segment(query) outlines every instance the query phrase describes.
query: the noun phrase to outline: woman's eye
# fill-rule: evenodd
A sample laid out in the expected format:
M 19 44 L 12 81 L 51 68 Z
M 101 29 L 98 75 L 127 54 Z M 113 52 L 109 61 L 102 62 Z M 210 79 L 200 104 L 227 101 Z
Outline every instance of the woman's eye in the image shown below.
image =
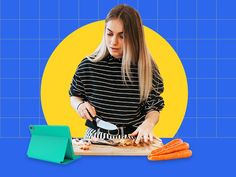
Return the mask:
M 108 36 L 112 36 L 112 33 L 107 33 Z
M 123 39 L 124 37 L 124 35 L 120 35 L 120 38 Z

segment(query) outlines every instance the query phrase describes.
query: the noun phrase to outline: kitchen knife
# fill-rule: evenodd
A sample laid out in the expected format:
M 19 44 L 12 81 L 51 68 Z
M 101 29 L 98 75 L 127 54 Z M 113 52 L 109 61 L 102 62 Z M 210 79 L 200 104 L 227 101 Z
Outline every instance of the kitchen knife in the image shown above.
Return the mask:
M 95 123 L 97 127 L 99 127 L 103 129 L 110 130 L 117 130 L 118 128 L 117 126 L 113 124 L 102 120 L 100 116 L 96 115 L 94 118 L 88 110 L 87 110 L 89 114 L 92 118 L 94 123 Z

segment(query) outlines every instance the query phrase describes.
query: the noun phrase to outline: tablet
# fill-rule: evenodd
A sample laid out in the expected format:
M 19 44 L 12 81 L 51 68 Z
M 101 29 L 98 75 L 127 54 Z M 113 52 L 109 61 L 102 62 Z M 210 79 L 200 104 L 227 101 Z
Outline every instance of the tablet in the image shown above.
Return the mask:
M 31 138 L 27 154 L 29 157 L 52 162 L 59 163 L 66 163 L 78 158 L 80 156 L 75 156 L 73 150 L 70 132 L 70 130 L 68 126 L 55 125 L 30 125 L 29 127 L 31 135 Z

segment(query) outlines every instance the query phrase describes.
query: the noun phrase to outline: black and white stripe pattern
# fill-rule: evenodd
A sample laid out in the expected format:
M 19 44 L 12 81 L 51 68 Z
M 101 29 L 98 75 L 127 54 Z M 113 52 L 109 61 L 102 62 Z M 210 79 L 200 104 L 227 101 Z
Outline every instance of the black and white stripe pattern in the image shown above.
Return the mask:
M 88 127 L 85 133 L 84 138 L 85 139 L 92 139 L 90 138 L 95 137 L 101 139 L 134 139 L 134 136 L 130 136 L 125 134 L 126 135 L 121 136 L 123 135 L 114 135 L 114 136 L 107 133 L 99 132 L 98 133 L 95 129 L 89 128 Z
M 73 78 L 69 92 L 70 96 L 76 96 L 81 98 L 85 101 L 88 101 L 91 105 L 95 107 L 97 114 L 102 117 L 104 121 L 107 121 L 117 125 L 118 126 L 122 126 L 131 125 L 137 127 L 143 122 L 147 113 L 152 110 L 160 111 L 164 106 L 164 100 L 160 95 L 163 91 L 163 83 L 158 77 L 158 71 L 154 69 L 153 76 L 153 89 L 150 94 L 147 100 L 140 104 L 139 101 L 139 90 L 138 69 L 137 65 L 131 65 L 131 73 L 132 84 L 127 78 L 127 85 L 123 84 L 121 69 L 122 59 L 117 59 L 109 55 L 102 60 L 96 63 L 90 61 L 86 58 L 82 60 L 77 69 Z

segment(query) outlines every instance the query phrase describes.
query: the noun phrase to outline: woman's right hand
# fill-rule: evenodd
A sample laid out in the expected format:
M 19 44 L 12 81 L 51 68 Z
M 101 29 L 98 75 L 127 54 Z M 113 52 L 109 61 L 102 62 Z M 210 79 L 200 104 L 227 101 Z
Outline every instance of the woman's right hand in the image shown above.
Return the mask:
M 91 121 L 93 121 L 93 118 L 88 114 L 90 113 L 94 118 L 96 115 L 96 111 L 94 107 L 90 104 L 87 102 L 83 102 L 85 103 L 80 104 L 78 108 L 77 107 L 77 111 L 82 118 L 87 119 Z

